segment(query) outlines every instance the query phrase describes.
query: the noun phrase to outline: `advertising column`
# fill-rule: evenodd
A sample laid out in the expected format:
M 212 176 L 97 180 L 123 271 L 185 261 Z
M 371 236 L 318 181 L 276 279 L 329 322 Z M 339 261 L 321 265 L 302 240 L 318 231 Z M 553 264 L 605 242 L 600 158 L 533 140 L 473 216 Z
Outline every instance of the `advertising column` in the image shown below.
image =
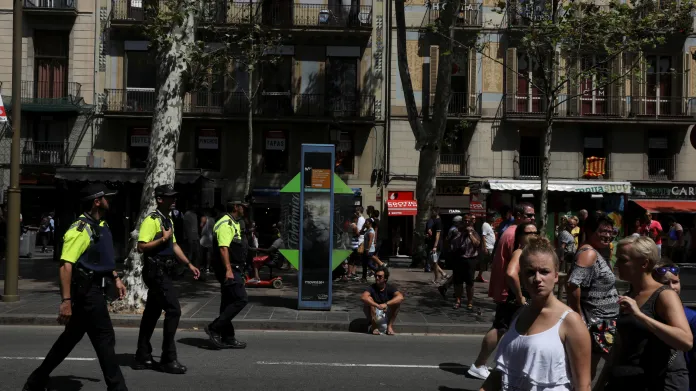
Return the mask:
M 333 187 L 334 145 L 302 145 L 302 152 L 301 191 L 300 195 L 303 212 L 300 217 L 300 245 L 299 293 L 298 309 L 317 309 L 330 310 L 331 306 L 333 230 L 332 218 L 333 214 Z

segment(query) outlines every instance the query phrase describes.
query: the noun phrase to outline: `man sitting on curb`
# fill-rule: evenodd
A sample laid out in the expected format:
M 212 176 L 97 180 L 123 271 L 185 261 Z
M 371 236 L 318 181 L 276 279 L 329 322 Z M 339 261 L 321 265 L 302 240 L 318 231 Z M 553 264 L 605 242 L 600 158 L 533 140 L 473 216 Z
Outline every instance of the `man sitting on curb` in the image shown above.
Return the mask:
M 367 288 L 362 294 L 361 299 L 364 304 L 364 311 L 367 318 L 370 322 L 370 327 L 368 331 L 375 335 L 380 335 L 386 322 L 386 335 L 395 335 L 393 326 L 404 298 L 403 294 L 395 287 L 387 283 L 389 278 L 389 273 L 387 269 L 383 267 L 379 267 L 375 272 L 375 283 Z

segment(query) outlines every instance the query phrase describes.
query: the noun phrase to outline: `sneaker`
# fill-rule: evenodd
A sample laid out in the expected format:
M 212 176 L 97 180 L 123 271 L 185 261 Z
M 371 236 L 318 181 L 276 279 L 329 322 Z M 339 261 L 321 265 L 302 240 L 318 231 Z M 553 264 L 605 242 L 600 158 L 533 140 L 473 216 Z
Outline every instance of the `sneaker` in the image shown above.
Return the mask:
M 478 379 L 485 380 L 490 376 L 490 372 L 487 366 L 485 365 L 478 367 L 477 368 L 473 362 L 467 372 L 469 375 L 473 377 Z

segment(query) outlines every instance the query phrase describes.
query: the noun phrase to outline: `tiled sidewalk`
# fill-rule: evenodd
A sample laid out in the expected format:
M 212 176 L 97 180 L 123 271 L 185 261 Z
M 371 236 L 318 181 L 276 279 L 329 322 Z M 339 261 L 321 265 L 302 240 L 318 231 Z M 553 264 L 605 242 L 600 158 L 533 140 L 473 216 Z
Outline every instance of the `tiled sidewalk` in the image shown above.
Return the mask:
M 297 311 L 297 279 L 295 271 L 283 271 L 284 286 L 280 289 L 260 288 L 248 288 L 249 304 L 235 320 L 235 325 L 241 329 L 317 330 L 360 331 L 366 327 L 359 297 L 366 286 L 359 282 L 334 282 L 333 303 L 331 311 Z M 415 333 L 445 333 L 466 334 L 486 332 L 492 319 L 494 303 L 486 297 L 488 283 L 477 283 L 475 289 L 476 298 L 474 312 L 463 309 L 452 310 L 453 298 L 445 301 L 430 282 L 432 275 L 419 269 L 409 269 L 407 262 L 401 267 L 393 263 L 390 282 L 398 286 L 406 298 L 396 323 L 397 331 Z M 58 291 L 56 267 L 50 259 L 21 259 L 20 264 L 20 301 L 16 303 L 0 303 L 0 324 L 57 324 Z M 217 316 L 220 303 L 219 286 L 216 281 L 198 282 L 188 277 L 176 282 L 180 290 L 182 317 L 180 328 L 201 328 Z M 112 314 L 114 325 L 129 327 L 138 327 L 140 315 Z M 0 288 L 4 287 L 4 275 L 0 273 Z

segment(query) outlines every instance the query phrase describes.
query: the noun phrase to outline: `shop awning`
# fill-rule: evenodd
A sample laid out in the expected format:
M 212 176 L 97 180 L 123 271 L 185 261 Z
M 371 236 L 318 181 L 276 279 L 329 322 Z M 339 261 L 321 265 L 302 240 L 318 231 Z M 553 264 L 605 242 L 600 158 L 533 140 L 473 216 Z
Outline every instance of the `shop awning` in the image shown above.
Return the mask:
M 696 213 L 696 201 L 658 200 L 631 200 L 646 210 L 652 213 Z
M 548 187 L 548 191 L 571 192 L 599 194 L 605 193 L 622 194 L 631 194 L 631 184 L 627 182 L 586 181 L 569 181 L 549 180 Z M 498 191 L 541 191 L 541 184 L 540 180 L 504 180 L 490 180 L 487 182 L 490 189 Z
M 413 216 L 417 215 L 417 201 L 413 200 L 387 200 L 387 207 L 389 216 Z
M 145 176 L 145 169 L 125 169 L 103 168 L 81 167 L 64 167 L 62 168 L 57 168 L 55 178 L 69 181 L 88 182 L 105 182 L 140 183 L 144 182 Z M 190 184 L 195 182 L 199 179 L 207 179 L 200 169 L 176 169 L 175 182 L 183 184 Z

